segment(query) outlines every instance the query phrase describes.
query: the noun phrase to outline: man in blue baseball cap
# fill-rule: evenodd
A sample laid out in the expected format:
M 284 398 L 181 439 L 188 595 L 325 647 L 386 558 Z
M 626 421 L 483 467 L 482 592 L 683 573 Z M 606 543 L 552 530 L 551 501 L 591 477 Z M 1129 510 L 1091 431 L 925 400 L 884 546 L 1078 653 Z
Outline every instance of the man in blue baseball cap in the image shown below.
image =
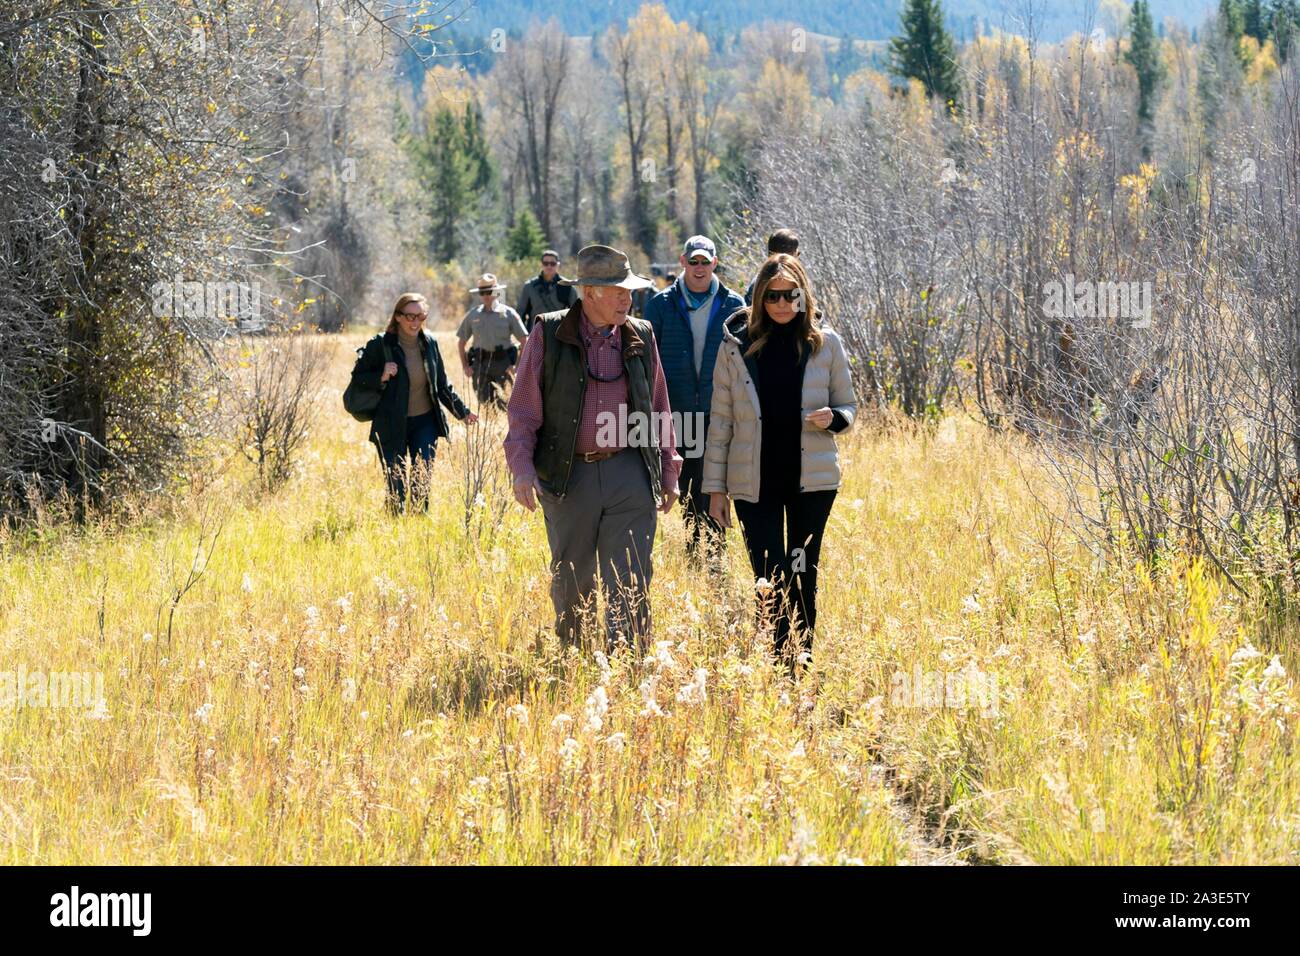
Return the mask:
M 680 421 L 677 432 L 683 462 L 678 482 L 687 534 L 687 553 L 694 562 L 705 562 L 713 570 L 720 568 L 723 529 L 708 515 L 709 496 L 701 492 L 704 446 L 712 397 L 713 372 L 725 321 L 745 304 L 739 295 L 723 286 L 715 273 L 718 261 L 714 241 L 698 234 L 686 240 L 680 260 L 681 272 L 673 283 L 650 299 L 644 317 L 651 323 L 658 345 L 674 418 Z M 700 554 L 700 539 L 705 539 L 704 555 Z

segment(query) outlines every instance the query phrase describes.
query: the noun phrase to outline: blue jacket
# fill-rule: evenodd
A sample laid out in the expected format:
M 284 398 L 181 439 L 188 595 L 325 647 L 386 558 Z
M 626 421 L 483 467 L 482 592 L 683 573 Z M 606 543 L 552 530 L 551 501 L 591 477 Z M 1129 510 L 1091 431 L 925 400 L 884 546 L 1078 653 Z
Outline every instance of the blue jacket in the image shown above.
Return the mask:
M 679 289 L 680 277 L 677 282 L 653 296 L 647 304 L 644 317 L 652 324 L 668 389 L 670 409 L 675 412 L 708 414 L 711 408 L 714 367 L 723 332 L 723 325 L 744 303 L 740 296 L 725 287 L 720 281 L 710 312 L 700 371 L 697 376 L 694 364 L 694 342 L 687 306 Z

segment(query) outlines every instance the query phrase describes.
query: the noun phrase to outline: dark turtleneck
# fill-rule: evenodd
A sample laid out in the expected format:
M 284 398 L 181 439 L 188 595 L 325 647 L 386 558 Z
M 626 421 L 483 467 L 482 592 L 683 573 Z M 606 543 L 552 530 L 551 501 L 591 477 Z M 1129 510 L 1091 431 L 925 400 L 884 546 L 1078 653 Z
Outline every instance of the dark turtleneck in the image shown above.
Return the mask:
M 797 320 L 782 325 L 772 322 L 772 330 L 757 357 L 759 398 L 761 415 L 760 496 L 765 498 L 773 494 L 782 496 L 798 492 L 801 466 L 802 398 L 802 378 L 799 366 L 799 340 L 796 332 Z

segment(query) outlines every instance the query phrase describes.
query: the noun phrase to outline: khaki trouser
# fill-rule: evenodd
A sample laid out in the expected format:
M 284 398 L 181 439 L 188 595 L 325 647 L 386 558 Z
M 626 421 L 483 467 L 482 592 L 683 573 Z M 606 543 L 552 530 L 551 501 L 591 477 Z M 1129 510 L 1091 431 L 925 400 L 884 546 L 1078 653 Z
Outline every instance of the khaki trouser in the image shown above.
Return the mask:
M 575 458 L 564 498 L 542 490 L 540 496 L 552 558 L 551 594 L 556 614 L 556 630 L 563 644 L 581 642 L 581 611 L 594 598 L 598 563 L 605 606 L 606 646 L 611 649 L 618 643 L 634 643 L 641 651 L 646 648 L 650 631 L 648 588 L 652 575 L 651 551 L 657 523 L 657 508 L 644 461 L 636 448 L 626 449 L 608 459 L 589 463 Z

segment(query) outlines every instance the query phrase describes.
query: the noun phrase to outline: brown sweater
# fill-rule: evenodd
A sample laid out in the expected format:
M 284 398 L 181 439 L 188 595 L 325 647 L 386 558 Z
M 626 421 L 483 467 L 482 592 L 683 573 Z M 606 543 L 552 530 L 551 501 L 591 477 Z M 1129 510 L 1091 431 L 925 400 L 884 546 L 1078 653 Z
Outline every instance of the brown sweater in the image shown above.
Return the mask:
M 430 412 L 433 408 L 427 371 L 422 356 L 420 344 L 417 336 L 407 337 L 403 332 L 398 331 L 398 340 L 403 352 L 410 385 L 408 399 L 408 418 Z

